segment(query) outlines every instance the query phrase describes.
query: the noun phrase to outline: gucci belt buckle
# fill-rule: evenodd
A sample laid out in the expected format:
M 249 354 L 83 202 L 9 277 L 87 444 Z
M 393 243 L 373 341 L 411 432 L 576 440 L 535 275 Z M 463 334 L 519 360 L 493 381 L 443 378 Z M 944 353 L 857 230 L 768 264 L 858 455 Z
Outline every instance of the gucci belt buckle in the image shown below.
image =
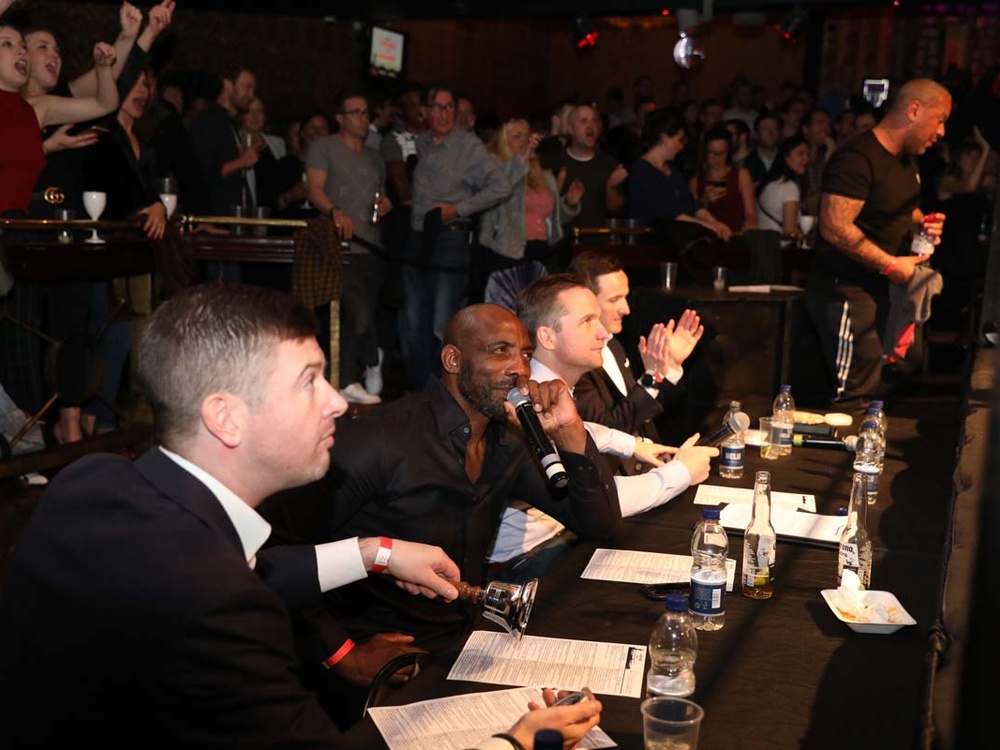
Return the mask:
M 53 186 L 50 186 L 45 189 L 43 193 L 43 199 L 48 203 L 52 205 L 61 205 L 65 200 L 65 195 L 61 188 Z

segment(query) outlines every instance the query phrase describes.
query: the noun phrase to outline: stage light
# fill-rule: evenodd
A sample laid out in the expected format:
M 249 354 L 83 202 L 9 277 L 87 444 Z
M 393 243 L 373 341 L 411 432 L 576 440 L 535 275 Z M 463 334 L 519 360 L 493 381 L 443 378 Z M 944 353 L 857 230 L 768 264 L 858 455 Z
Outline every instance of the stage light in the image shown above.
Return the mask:
M 579 12 L 574 18 L 574 39 L 576 48 L 580 50 L 595 47 L 600 34 L 586 16 Z

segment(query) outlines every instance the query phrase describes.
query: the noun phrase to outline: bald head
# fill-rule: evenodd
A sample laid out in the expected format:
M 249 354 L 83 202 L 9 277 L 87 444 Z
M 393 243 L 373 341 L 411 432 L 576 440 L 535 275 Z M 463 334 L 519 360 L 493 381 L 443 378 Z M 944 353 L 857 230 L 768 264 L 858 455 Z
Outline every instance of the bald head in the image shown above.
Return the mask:
M 917 102 L 926 107 L 938 106 L 951 101 L 951 96 L 945 88 L 931 79 L 921 78 L 906 82 L 899 90 L 890 108 L 891 113 L 905 112 L 910 103 Z
M 454 346 L 461 350 L 468 347 L 469 342 L 474 340 L 486 330 L 492 330 L 501 325 L 504 320 L 520 322 L 516 315 L 507 309 L 495 304 L 484 303 L 467 306 L 458 311 L 450 321 L 444 333 L 444 345 Z

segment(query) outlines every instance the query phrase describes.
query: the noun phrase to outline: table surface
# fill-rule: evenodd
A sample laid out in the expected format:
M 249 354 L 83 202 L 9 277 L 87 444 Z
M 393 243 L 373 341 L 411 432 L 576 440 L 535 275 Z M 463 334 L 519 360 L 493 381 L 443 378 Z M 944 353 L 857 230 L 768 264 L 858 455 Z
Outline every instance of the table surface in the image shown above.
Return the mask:
M 933 441 L 919 440 L 931 417 L 917 413 L 890 418 L 889 450 L 878 503 L 870 508 L 868 526 L 875 550 L 871 587 L 893 591 L 918 624 L 889 635 L 856 634 L 834 616 L 819 593 L 836 585 L 837 549 L 778 541 L 775 595 L 768 601 L 752 601 L 738 593 L 743 536 L 730 532 L 730 557 L 737 559 L 737 584 L 727 601 L 725 628 L 715 632 L 699 632 L 695 699 L 705 710 L 699 750 L 755 750 L 759 748 L 912 748 L 920 732 L 930 626 L 935 618 L 940 559 L 949 508 L 951 453 L 940 447 L 956 437 L 954 425 L 942 414 Z M 642 598 L 638 585 L 580 579 L 594 549 L 603 545 L 581 542 L 542 578 L 527 634 L 645 645 L 663 605 Z M 765 462 L 750 447 L 742 480 L 719 479 L 714 462 L 709 484 L 752 487 L 755 470 L 769 469 L 774 490 L 816 494 L 819 513 L 831 513 L 848 503 L 852 453 L 796 447 L 792 456 Z M 703 507 L 693 505 L 694 487 L 663 506 L 626 522 L 619 548 L 689 555 L 691 533 Z M 458 651 L 438 656 L 419 676 L 390 696 L 386 703 L 406 703 L 433 697 L 497 689 L 493 686 L 444 679 Z M 603 705 L 602 726 L 622 748 L 642 748 L 640 699 L 600 695 Z M 363 720 L 347 735 L 352 747 L 385 747 L 370 718 Z M 495 630 L 493 625 L 480 621 L 475 628 Z

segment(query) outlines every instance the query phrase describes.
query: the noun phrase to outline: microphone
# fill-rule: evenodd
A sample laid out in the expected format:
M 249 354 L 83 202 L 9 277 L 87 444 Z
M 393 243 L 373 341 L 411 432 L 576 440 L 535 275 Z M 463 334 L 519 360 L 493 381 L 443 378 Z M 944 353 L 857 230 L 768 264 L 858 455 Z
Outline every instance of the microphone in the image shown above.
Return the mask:
M 818 436 L 803 434 L 793 434 L 793 446 L 802 447 L 811 447 L 828 449 L 841 450 L 854 453 L 856 451 L 857 435 L 851 435 L 841 438 L 822 436 Z
M 559 490 L 568 484 L 568 476 L 559 456 L 548 436 L 544 433 L 536 413 L 534 412 L 531 400 L 516 387 L 510 390 L 506 399 L 514 408 L 524 433 L 527 444 L 538 457 L 551 485 Z
M 736 432 L 742 432 L 748 429 L 750 424 L 750 420 L 747 414 L 741 411 L 736 413 L 724 424 L 708 435 L 701 438 L 696 444 L 698 446 L 717 446 Z

